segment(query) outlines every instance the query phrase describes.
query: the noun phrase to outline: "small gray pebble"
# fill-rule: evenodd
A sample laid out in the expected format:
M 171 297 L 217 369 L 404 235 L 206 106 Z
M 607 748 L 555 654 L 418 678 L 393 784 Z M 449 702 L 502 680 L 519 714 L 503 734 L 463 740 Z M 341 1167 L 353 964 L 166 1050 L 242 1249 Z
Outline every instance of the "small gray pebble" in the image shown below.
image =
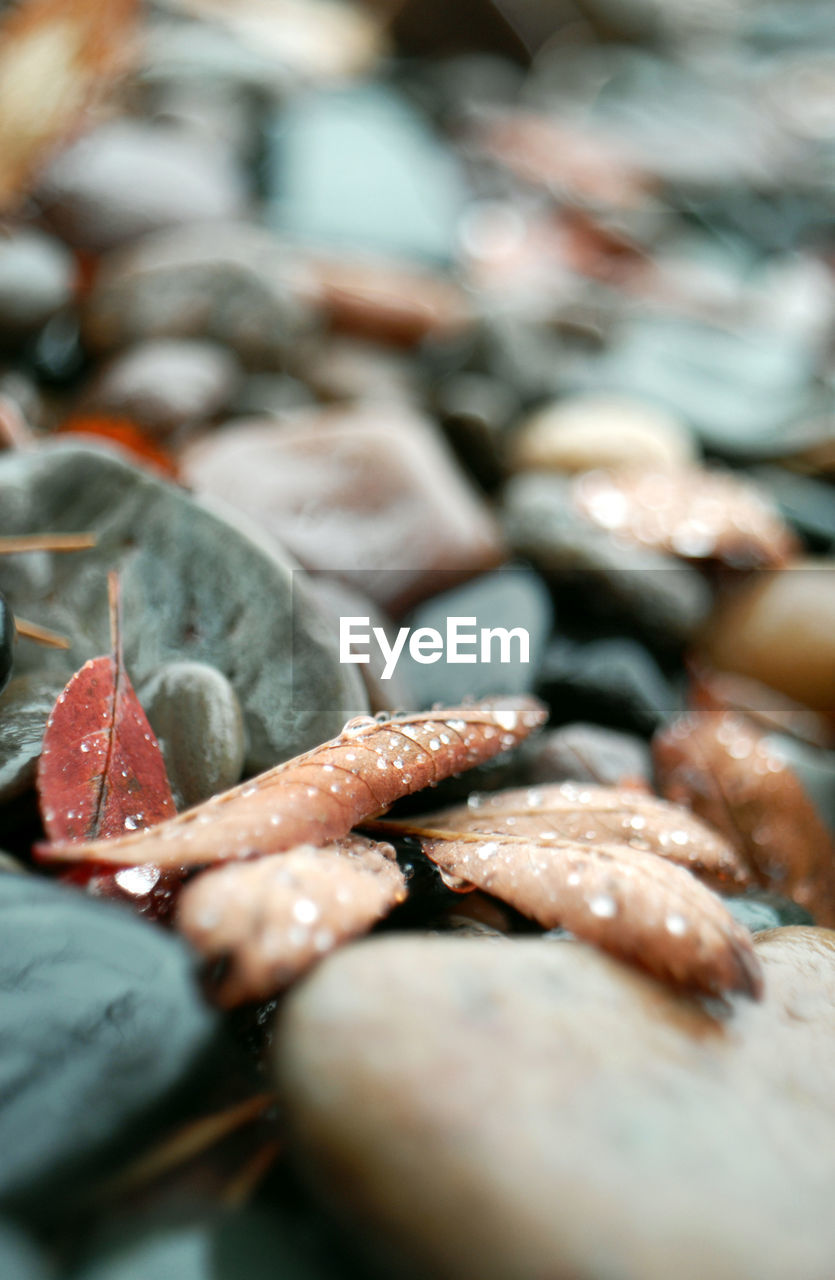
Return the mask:
M 154 731 L 158 736 L 178 808 L 189 807 L 235 784 L 240 779 L 245 756 L 245 736 L 240 706 L 234 689 L 222 673 L 210 665 L 196 662 L 173 662 L 164 666 L 140 688 L 139 697 Z

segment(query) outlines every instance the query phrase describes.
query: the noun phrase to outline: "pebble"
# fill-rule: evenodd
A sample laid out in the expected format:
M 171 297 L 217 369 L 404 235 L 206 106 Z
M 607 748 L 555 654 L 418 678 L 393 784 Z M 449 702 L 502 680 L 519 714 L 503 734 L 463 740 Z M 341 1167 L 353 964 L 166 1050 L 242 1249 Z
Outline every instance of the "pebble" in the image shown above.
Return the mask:
M 247 514 L 309 569 L 333 574 L 365 593 L 394 616 L 450 583 L 450 573 L 468 576 L 497 564 L 504 554 L 499 536 L 487 509 L 456 464 L 439 432 L 431 423 L 408 410 L 391 406 L 363 405 L 347 410 L 301 412 L 283 422 L 245 421 L 232 423 L 183 452 L 182 477 L 199 493 L 208 494 Z
M 138 691 L 140 702 L 160 743 L 177 808 L 187 808 L 235 785 L 240 780 L 246 753 L 246 741 L 241 708 L 232 685 L 219 670 L 202 662 L 171 662 L 155 673 Z
M 139 343 L 117 356 L 99 372 L 82 397 L 82 409 L 126 417 L 151 434 L 161 436 L 211 420 L 228 407 L 239 384 L 241 371 L 237 359 L 229 350 L 211 342 L 166 339 Z
M 159 1105 L 168 1090 L 185 1083 L 216 1033 L 217 1021 L 199 995 L 192 954 L 179 939 L 136 918 L 122 908 L 100 902 L 39 876 L 0 875 L 2 938 L 0 949 L 0 1001 L 5 1036 L 0 1052 L 0 1072 L 8 1092 L 0 1117 L 0 1137 L 4 1154 L 0 1176 L 0 1197 L 31 1202 L 43 1213 L 45 1189 L 78 1186 L 74 1164 L 113 1161 L 113 1145 L 122 1130 Z
M 0 345 L 15 344 L 32 336 L 54 315 L 72 300 L 75 283 L 75 267 L 72 256 L 60 241 L 39 230 L 28 228 L 5 228 L 0 239 Z
M 636 641 L 620 638 L 598 640 L 578 644 L 557 636 L 550 644 L 539 673 L 538 689 L 552 707 L 552 720 L 569 720 L 585 715 L 598 723 L 648 736 L 669 719 L 676 708 L 676 702 L 670 686 L 651 653 Z
M 514 436 L 511 451 L 511 462 L 514 470 L 551 470 L 577 472 L 599 468 L 647 468 L 653 471 L 678 468 L 695 460 L 693 440 L 685 425 L 673 415 L 650 403 L 623 397 L 588 394 L 555 401 L 542 406 L 520 424 Z
M 431 665 L 417 663 L 409 654 L 405 654 L 399 665 L 415 691 L 419 706 L 428 708 L 437 703 L 450 706 L 459 704 L 469 698 L 527 693 L 533 690 L 552 625 L 553 609 L 549 592 L 539 575 L 529 568 L 507 567 L 437 594 L 419 606 L 403 622 L 411 628 L 431 627 L 445 636 L 449 618 L 470 619 L 462 628 L 463 633 L 480 633 L 481 628 L 523 629 L 527 634 L 527 661 L 523 662 L 519 639 L 510 640 L 507 654 L 503 654 L 499 639 L 492 642 L 489 662 L 483 661 L 480 647 L 472 644 L 463 648 L 464 655 L 478 659 L 472 663 L 454 663 L 444 659 Z
M 638 737 L 603 727 L 595 723 L 576 722 L 542 734 L 531 742 L 526 755 L 524 783 L 530 784 L 575 781 L 614 786 L 619 786 L 627 782 L 641 781 L 649 785 L 653 773 L 648 745 Z
M 561 589 L 571 582 L 581 599 L 583 611 L 592 615 L 606 614 L 636 624 L 654 645 L 675 644 L 693 635 L 708 614 L 711 591 L 697 571 L 660 552 L 627 544 L 593 523 L 572 507 L 571 482 L 563 476 L 532 472 L 518 475 L 506 485 L 503 496 L 505 534 L 512 550 L 532 561 L 553 587 Z
M 730 459 L 748 460 L 784 455 L 793 451 L 793 434 L 799 431 L 802 441 L 807 417 L 813 415 L 819 399 L 814 390 L 815 363 L 806 347 L 789 337 L 764 330 L 732 328 L 668 315 L 648 315 L 625 326 L 621 335 L 602 356 L 590 362 L 581 380 L 587 389 L 640 397 L 658 405 L 687 423 L 704 446 Z
M 294 343 L 312 327 L 311 306 L 303 300 L 304 290 L 312 292 L 312 281 L 290 254 L 268 232 L 247 223 L 223 223 L 179 227 L 148 235 L 126 249 L 104 255 L 82 314 L 85 341 L 98 354 L 151 339 L 166 338 L 209 339 L 231 348 L 250 368 L 281 369 Z
M 0 696 L 0 802 L 5 802 L 26 791 L 34 784 L 36 763 L 40 754 L 46 720 L 66 681 L 65 676 L 59 674 L 33 673 L 13 678 Z
M 0 1220 L 0 1273 L 8 1280 L 51 1280 L 56 1274 L 51 1264 L 32 1239 L 25 1235 L 18 1226 L 7 1220 Z
M 766 976 L 764 1000 L 731 999 L 720 1011 L 669 992 L 646 977 L 572 940 L 379 938 L 338 952 L 291 994 L 281 1016 L 275 1057 L 278 1083 L 291 1120 L 294 1154 L 346 1222 L 361 1222 L 364 1238 L 386 1241 L 390 1274 L 405 1266 L 446 1279 L 518 1280 L 520 1276 L 616 1277 L 621 1280 L 692 1280 L 784 1280 L 787 1275 L 830 1280 L 835 1239 L 831 1202 L 835 1158 L 835 934 L 818 928 L 789 928 L 761 934 L 755 945 Z
M 205 145 L 178 130 L 155 126 L 135 120 L 123 119 L 106 123 L 62 150 L 42 174 L 37 191 L 47 219 L 65 242 L 97 253 L 136 239 L 146 233 L 190 223 L 232 218 L 243 212 L 247 197 L 241 174 L 222 149 Z
M 835 560 L 822 558 L 797 561 L 782 573 L 767 573 L 740 585 L 717 606 L 703 637 L 704 653 L 715 667 L 748 676 L 824 713 L 835 713 Z
M 394 88 L 368 82 L 300 96 L 280 110 L 272 140 L 268 182 L 271 193 L 273 224 L 281 231 L 314 246 L 370 252 L 398 260 L 448 263 L 453 259 L 455 232 L 464 194 L 452 152 L 436 139 L 422 117 Z

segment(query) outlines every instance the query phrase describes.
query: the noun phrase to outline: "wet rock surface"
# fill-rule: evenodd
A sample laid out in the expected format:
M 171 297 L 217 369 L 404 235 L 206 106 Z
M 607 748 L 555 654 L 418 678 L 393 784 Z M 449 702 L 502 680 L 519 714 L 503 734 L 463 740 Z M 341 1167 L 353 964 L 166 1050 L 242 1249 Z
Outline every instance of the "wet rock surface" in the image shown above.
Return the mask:
M 310 412 L 278 425 L 267 422 L 231 425 L 185 452 L 184 474 L 198 493 L 210 494 L 252 516 L 308 568 L 344 576 L 394 614 L 448 583 L 451 575 L 470 576 L 501 561 L 503 549 L 493 519 L 455 463 L 432 424 L 407 411 L 361 406 L 351 412 Z
M 508 947 L 481 940 L 384 940 L 356 945 L 327 963 L 291 1000 L 283 1017 L 276 1059 L 279 1083 L 294 1111 L 295 1151 L 306 1170 L 347 1215 L 373 1221 L 395 1256 L 417 1258 L 424 1269 L 446 1276 L 537 1274 L 594 1277 L 607 1272 L 641 1280 L 667 1276 L 672 1265 L 681 1276 L 781 1277 L 796 1267 L 817 1280 L 828 1275 L 833 1240 L 824 1222 L 833 1172 L 831 1148 L 819 1139 L 834 1128 L 831 1039 L 835 952 L 830 931 L 794 928 L 762 934 L 756 944 L 765 972 L 766 996 L 759 1006 L 741 1002 L 723 1013 L 665 995 L 652 983 L 571 942 L 519 941 Z

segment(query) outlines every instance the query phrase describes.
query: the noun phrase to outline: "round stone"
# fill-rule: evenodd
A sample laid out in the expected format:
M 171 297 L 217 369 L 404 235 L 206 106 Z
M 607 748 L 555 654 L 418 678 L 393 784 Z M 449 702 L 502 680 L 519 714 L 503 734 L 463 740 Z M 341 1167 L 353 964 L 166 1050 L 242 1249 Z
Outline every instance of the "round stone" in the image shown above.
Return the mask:
M 546 404 L 525 420 L 517 430 L 511 449 L 511 464 L 515 470 L 558 470 L 576 472 L 597 468 L 647 468 L 652 470 L 674 468 L 693 461 L 695 452 L 691 435 L 675 416 L 656 406 L 626 397 L 582 395 Z
M 181 132 L 130 120 L 111 121 L 64 149 L 48 167 L 39 185 L 39 195 L 50 223 L 68 243 L 96 252 L 134 239 L 148 232 L 185 223 L 234 217 L 245 207 L 245 193 L 240 173 L 222 149 L 209 147 Z
M 231 352 L 215 343 L 169 339 L 140 343 L 115 358 L 94 381 L 83 400 L 84 408 L 127 417 L 149 432 L 160 435 L 169 433 L 180 427 L 200 423 L 213 418 L 230 403 L 240 377 L 239 363 Z
M 0 238 L 0 341 L 7 342 L 26 338 L 38 330 L 73 297 L 75 270 L 72 256 L 58 240 L 34 229 L 6 230 Z
M 745 583 L 718 605 L 704 635 L 704 653 L 715 667 L 751 677 L 803 703 L 824 712 L 835 713 L 835 559 L 800 560 L 780 573 L 767 573 Z
M 717 1013 L 572 940 L 381 937 L 341 949 L 291 994 L 282 1012 L 276 1048 L 279 1083 L 292 1127 L 292 1150 L 329 1203 L 388 1255 L 386 1275 L 408 1269 L 449 1280 L 517 1280 L 521 1276 L 678 1280 L 784 1280 L 788 1274 L 823 1280 L 831 1276 L 835 1225 L 830 1209 L 835 1155 L 835 932 L 812 928 L 785 928 L 758 935 L 755 945 L 766 979 L 762 1002 L 736 997 Z
M 140 700 L 162 749 L 169 778 L 178 808 L 189 807 L 239 782 L 244 763 L 246 741 L 240 705 L 232 685 L 220 671 L 207 664 L 196 662 L 172 662 L 159 670 L 139 691 Z

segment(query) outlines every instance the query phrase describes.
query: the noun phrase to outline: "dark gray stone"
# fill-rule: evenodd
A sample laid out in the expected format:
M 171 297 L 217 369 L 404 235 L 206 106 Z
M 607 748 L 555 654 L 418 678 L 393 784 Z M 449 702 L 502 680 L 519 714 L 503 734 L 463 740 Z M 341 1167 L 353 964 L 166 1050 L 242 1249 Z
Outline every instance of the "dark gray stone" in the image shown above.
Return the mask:
M 571 720 L 583 716 L 603 724 L 649 736 L 675 712 L 677 703 L 669 685 L 649 651 L 635 641 L 617 638 L 578 644 L 558 637 L 548 648 L 539 672 L 538 691 L 552 706 L 552 719 Z
M 216 1020 L 198 994 L 191 954 L 179 940 L 139 920 L 120 907 L 98 902 L 73 889 L 32 876 L 4 875 L 0 877 L 0 1011 L 4 1033 L 0 1057 L 0 1141 L 4 1153 L 0 1175 L 0 1197 L 16 1199 L 77 1163 L 101 1153 L 124 1128 L 186 1078 L 216 1032 Z

